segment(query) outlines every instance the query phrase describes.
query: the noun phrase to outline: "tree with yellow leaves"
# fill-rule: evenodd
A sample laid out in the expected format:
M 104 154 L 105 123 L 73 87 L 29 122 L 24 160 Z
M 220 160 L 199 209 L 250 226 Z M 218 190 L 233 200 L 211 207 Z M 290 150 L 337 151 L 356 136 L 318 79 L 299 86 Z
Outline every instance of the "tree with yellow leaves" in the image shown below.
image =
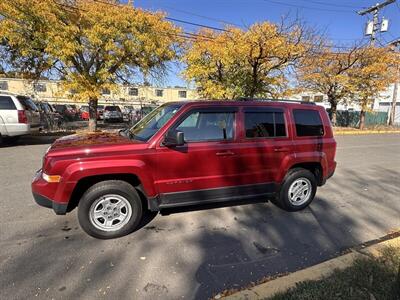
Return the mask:
M 54 0 L 1 0 L 0 5 L 0 34 L 3 46 L 11 53 L 11 61 L 14 66 L 18 66 L 25 72 L 31 72 L 36 78 L 44 72 L 55 72 L 65 80 L 64 89 L 75 90 L 74 98 L 83 101 L 88 101 L 90 106 L 90 119 L 89 126 L 90 130 L 96 130 L 96 117 L 97 103 L 103 89 L 116 89 L 116 83 L 135 80 L 139 72 L 146 75 L 157 70 L 163 70 L 166 62 L 176 58 L 176 44 L 179 40 L 180 29 L 165 20 L 162 13 L 150 13 L 127 5 L 119 4 L 115 1 L 105 0 L 101 1 L 91 0 L 60 1 Z
M 232 99 L 240 97 L 270 97 L 275 98 L 282 97 L 288 90 L 289 79 L 288 75 L 290 70 L 313 46 L 310 42 L 312 33 L 299 23 L 294 23 L 288 26 L 265 22 L 255 24 L 246 30 L 230 27 L 221 32 L 210 30 L 201 30 L 194 39 L 186 44 L 183 62 L 187 65 L 183 75 L 187 80 L 195 83 L 202 97 L 212 99 Z
M 298 72 L 298 83 L 301 89 L 314 91 L 327 95 L 328 101 L 330 105 L 331 120 L 333 125 L 336 125 L 336 120 L 337 106 L 340 102 L 344 102 L 351 96 L 352 92 L 349 79 L 349 72 L 355 67 L 356 63 L 360 60 L 362 51 L 361 47 L 355 46 L 346 51 L 336 51 L 329 47 L 326 47 L 317 52 L 312 55 L 304 57 L 301 62 Z
M 361 106 L 359 128 L 364 129 L 366 111 L 370 110 L 375 98 L 379 96 L 379 94 L 387 89 L 389 85 L 397 80 L 396 74 L 392 68 L 396 60 L 394 54 L 387 48 L 378 48 L 370 46 L 363 49 L 361 53 L 360 58 L 355 65 L 349 72 L 349 80 L 352 97 Z

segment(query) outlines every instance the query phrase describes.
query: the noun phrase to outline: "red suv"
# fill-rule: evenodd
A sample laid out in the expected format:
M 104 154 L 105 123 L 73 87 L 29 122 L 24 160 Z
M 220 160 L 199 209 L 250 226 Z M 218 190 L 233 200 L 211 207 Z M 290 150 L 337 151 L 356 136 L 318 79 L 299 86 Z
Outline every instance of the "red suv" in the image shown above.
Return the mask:
M 316 105 L 283 101 L 196 101 L 168 103 L 157 108 L 130 129 L 119 133 L 96 133 L 72 135 L 58 139 L 47 151 L 44 157 L 42 169 L 37 172 L 32 183 L 33 196 L 39 205 L 52 208 L 56 214 L 65 214 L 78 206 L 78 217 L 81 227 L 92 236 L 105 239 L 123 236 L 133 231 L 138 226 L 144 210 L 159 211 L 166 208 L 236 200 L 270 200 L 286 211 L 298 211 L 309 205 L 315 196 L 317 187 L 322 185 L 333 175 L 336 165 L 335 159 L 336 145 L 328 116 L 324 108 Z

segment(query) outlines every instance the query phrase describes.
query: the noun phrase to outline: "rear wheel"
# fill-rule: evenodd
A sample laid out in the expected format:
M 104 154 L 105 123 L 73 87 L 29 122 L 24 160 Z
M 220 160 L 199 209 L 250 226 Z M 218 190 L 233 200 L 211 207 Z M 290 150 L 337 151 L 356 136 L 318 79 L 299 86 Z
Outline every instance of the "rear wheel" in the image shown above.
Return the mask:
M 85 232 L 94 237 L 102 239 L 109 239 L 123 236 L 128 234 L 135 230 L 139 224 L 142 217 L 142 203 L 139 195 L 134 187 L 125 181 L 113 180 L 108 180 L 96 184 L 91 187 L 85 192 L 80 201 L 78 207 L 78 217 L 80 225 Z
M 297 211 L 305 208 L 311 203 L 315 196 L 317 188 L 317 183 L 314 174 L 307 170 L 299 168 L 300 169 L 294 169 L 289 171 L 285 178 L 280 191 L 276 198 L 274 202 L 280 207 L 285 210 L 290 211 Z

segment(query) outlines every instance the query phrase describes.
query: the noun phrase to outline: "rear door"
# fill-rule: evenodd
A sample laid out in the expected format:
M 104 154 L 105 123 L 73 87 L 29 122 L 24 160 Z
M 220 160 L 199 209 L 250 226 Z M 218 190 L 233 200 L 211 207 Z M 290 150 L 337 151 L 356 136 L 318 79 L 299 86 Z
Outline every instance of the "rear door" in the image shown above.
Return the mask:
M 16 128 L 15 128 L 18 124 L 18 115 L 17 108 L 13 100 L 10 96 L 0 96 L 0 133 L 3 135 L 7 135 L 12 132 L 16 131 Z
M 253 183 L 264 184 L 268 192 L 273 192 L 276 186 L 274 185 L 279 182 L 280 173 L 285 157 L 293 153 L 292 146 L 292 141 L 289 134 L 289 129 L 288 125 L 289 115 L 285 108 L 281 107 L 263 106 L 257 106 L 253 107 L 243 107 L 242 117 L 243 119 L 243 136 L 241 137 L 239 157 L 244 162 L 242 184 L 248 184 Z

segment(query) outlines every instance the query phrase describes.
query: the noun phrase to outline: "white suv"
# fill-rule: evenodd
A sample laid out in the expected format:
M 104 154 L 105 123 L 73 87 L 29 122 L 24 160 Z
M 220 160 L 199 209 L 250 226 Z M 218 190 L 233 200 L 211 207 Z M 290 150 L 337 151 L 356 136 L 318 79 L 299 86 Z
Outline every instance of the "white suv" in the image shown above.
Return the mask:
M 16 140 L 19 136 L 33 133 L 39 131 L 41 126 L 39 111 L 37 107 L 29 97 L 9 94 L 0 93 L 0 144 L 4 137 Z

